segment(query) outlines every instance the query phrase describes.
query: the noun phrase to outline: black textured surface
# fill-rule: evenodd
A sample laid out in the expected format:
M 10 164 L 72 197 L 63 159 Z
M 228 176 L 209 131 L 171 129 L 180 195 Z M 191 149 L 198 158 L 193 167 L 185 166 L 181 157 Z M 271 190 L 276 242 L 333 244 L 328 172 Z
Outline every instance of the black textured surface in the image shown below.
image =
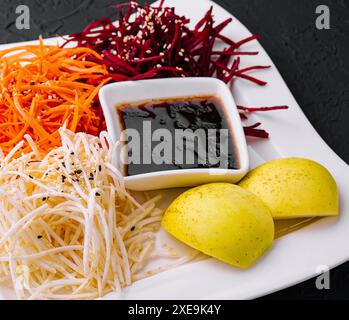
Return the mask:
M 263 35 L 262 44 L 268 52 L 307 116 L 323 138 L 345 161 L 349 163 L 349 25 L 349 0 L 215 0 L 233 14 L 253 32 Z M 100 0 L 1 0 L 0 21 L 0 42 L 4 43 L 36 39 L 41 33 L 44 37 L 81 31 L 87 23 L 99 18 L 115 14 L 110 5 L 123 1 Z M 349 298 L 349 262 L 331 271 L 331 290 L 320 291 L 315 289 L 315 279 L 266 297 L 274 299 L 296 298 L 317 299 Z M 15 28 L 15 7 L 20 4 L 27 4 L 31 9 L 31 30 L 20 31 Z M 315 27 L 315 8 L 322 4 L 327 4 L 331 10 L 331 29 L 319 31 Z

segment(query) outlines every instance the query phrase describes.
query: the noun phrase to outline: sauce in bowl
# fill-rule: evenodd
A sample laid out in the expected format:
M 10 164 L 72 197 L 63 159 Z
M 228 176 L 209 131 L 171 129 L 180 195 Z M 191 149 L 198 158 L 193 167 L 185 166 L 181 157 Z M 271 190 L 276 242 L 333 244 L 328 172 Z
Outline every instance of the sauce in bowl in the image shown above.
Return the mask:
M 202 97 L 195 97 L 151 100 L 138 103 L 117 105 L 117 112 L 121 127 L 125 132 L 125 143 L 129 145 L 128 154 L 129 158 L 137 159 L 137 161 L 129 161 L 125 167 L 125 176 L 131 176 L 153 172 L 183 169 L 202 169 L 214 168 L 239 169 L 239 161 L 233 136 L 228 124 L 224 110 L 221 105 L 220 99 L 214 96 L 204 96 Z M 130 132 L 139 133 L 139 137 L 131 136 Z M 135 156 L 135 148 L 136 142 L 140 145 Z

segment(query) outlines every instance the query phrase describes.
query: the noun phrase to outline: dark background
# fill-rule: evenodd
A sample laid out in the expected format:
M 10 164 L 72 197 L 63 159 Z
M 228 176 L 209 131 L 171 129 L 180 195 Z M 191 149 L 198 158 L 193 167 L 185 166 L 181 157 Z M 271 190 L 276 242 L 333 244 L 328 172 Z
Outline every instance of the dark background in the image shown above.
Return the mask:
M 349 164 L 349 0 L 215 0 L 233 14 L 253 32 L 263 35 L 261 43 L 270 55 L 303 110 L 314 126 L 327 143 Z M 88 23 L 105 16 L 116 16 L 110 5 L 124 1 L 100 0 L 0 0 L 1 5 L 0 16 L 0 44 L 35 39 L 41 34 L 45 37 L 81 31 Z M 319 291 L 315 287 L 314 279 L 264 298 L 265 299 L 349 299 L 349 262 L 331 271 L 331 289 Z M 31 30 L 16 30 L 14 22 L 16 18 L 15 9 L 20 4 L 27 4 L 31 10 Z M 317 30 L 315 26 L 315 8 L 322 4 L 328 5 L 331 11 L 331 30 Z

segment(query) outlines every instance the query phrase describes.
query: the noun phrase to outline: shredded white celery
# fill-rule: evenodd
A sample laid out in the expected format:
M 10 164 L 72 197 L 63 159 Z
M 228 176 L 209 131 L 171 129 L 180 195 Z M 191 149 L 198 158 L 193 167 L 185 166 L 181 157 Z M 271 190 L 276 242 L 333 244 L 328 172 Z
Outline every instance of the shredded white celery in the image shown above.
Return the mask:
M 118 292 L 134 281 L 163 270 L 163 268 L 149 273 L 143 271 L 143 267 L 153 254 L 156 233 L 159 229 L 162 212 L 156 206 L 157 197 L 141 204 L 125 189 L 123 177 L 112 163 L 115 146 L 104 132 L 100 138 L 81 133 L 76 134 L 61 128 L 62 146 L 41 157 L 33 141 L 28 137 L 28 141 L 33 151 L 16 159 L 12 158 L 17 148 L 5 158 L 0 156 L 0 282 L 13 286 L 19 298 L 36 299 L 90 299 L 97 298 L 113 291 Z M 185 257 L 177 262 L 184 262 Z

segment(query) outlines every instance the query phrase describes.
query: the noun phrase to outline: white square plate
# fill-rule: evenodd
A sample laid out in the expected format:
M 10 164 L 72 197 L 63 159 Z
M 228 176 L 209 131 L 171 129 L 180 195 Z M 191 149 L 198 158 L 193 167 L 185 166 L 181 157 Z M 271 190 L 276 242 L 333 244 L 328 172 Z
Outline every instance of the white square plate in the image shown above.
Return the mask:
M 349 241 L 349 168 L 323 141 L 306 118 L 272 61 L 258 42 L 255 41 L 245 45 L 246 51 L 260 51 L 259 56 L 244 56 L 243 63 L 247 65 L 272 65 L 270 70 L 258 71 L 258 77 L 268 81 L 267 87 L 260 87 L 243 80 L 235 81 L 233 89 L 234 98 L 238 104 L 253 106 L 276 105 L 288 105 L 291 109 L 284 111 L 278 111 L 256 115 L 253 120 L 261 121 L 271 136 L 269 140 L 249 140 L 250 158 L 253 166 L 275 158 L 292 156 L 310 158 L 326 166 L 336 179 L 340 190 L 340 219 L 324 219 L 307 227 L 276 240 L 272 250 L 261 260 L 249 270 L 240 270 L 219 262 L 213 259 L 209 259 L 193 262 L 135 283 L 125 290 L 121 298 L 126 299 L 246 299 L 259 297 L 306 280 L 316 274 L 318 266 L 325 265 L 331 268 L 349 260 L 349 251 L 346 246 Z M 214 10 L 215 20 L 219 22 L 231 17 L 229 13 L 211 1 L 205 0 L 167 0 L 166 5 L 176 7 L 177 12 L 190 18 L 193 24 L 199 20 L 212 5 Z M 239 40 L 251 34 L 236 18 L 225 31 L 225 35 L 234 40 Z M 0 297 L 5 299 L 11 297 L 11 291 L 1 288 Z M 175 190 L 167 193 L 167 202 L 180 192 Z M 106 298 L 111 299 L 120 298 L 110 293 Z M 47 43 L 56 43 L 58 39 L 49 39 Z M 1 45 L 1 49 L 19 44 Z

